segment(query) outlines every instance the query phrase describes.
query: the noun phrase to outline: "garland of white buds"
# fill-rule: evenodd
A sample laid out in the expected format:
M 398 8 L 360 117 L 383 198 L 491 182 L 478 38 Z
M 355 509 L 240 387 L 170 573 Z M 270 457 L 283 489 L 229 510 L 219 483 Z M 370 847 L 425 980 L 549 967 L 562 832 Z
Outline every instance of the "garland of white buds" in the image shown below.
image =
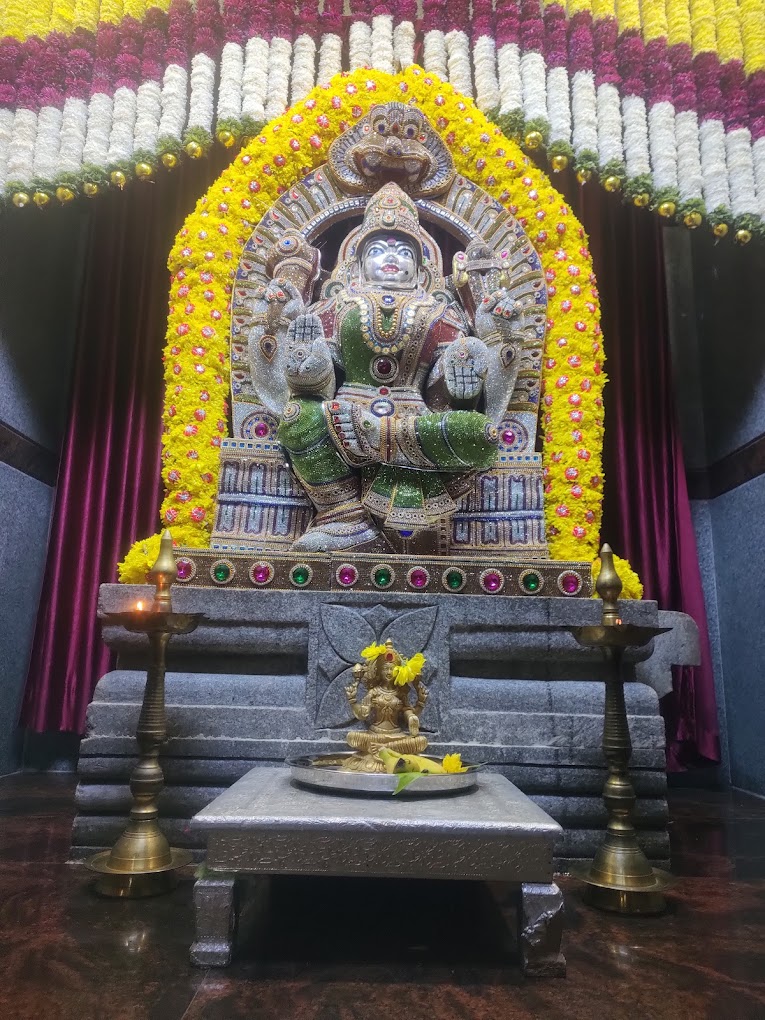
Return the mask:
M 319 51 L 317 78 L 317 85 L 326 85 L 334 75 L 340 73 L 342 69 L 342 39 L 339 35 L 332 33 L 326 33 L 322 35 Z
M 248 40 L 245 47 L 245 55 L 242 86 L 242 114 L 260 123 L 265 119 L 265 107 L 268 83 L 269 42 L 259 35 Z
M 372 19 L 370 39 L 371 57 L 371 66 L 376 70 L 388 73 L 394 73 L 393 18 L 389 15 L 376 15 Z
M 297 36 L 293 48 L 293 62 L 290 92 L 292 103 L 302 100 L 315 85 L 316 43 L 310 35 L 304 33 Z

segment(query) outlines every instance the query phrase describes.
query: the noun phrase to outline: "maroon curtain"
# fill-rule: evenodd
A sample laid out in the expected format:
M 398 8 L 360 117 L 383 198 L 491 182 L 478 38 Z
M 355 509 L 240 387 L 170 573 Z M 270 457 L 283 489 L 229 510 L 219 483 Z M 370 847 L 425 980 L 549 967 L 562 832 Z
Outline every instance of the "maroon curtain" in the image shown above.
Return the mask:
M 604 512 L 601 536 L 639 572 L 647 598 L 656 600 L 661 608 L 686 612 L 698 623 L 703 658 L 699 667 L 675 668 L 673 692 L 661 700 L 666 729 L 668 770 L 672 771 L 720 761 L 719 733 L 705 605 L 687 489 L 681 441 L 675 413 L 661 226 L 659 218 L 623 204 L 619 198 L 591 185 L 582 187 L 569 183 L 568 196 L 588 232 L 602 306 L 602 322 L 609 380 L 605 390 Z
M 21 714 L 21 724 L 35 731 L 54 730 L 84 732 L 85 715 L 96 681 L 109 666 L 109 653 L 102 642 L 96 616 L 98 589 L 101 582 L 116 580 L 116 565 L 135 539 L 156 533 L 160 498 L 160 445 L 163 384 L 161 365 L 169 283 L 166 259 L 180 223 L 220 168 L 205 161 L 202 165 L 187 164 L 174 175 L 161 174 L 156 183 L 134 183 L 123 193 L 110 193 L 96 199 L 88 211 L 91 223 L 72 386 L 71 410 L 64 441 L 44 582 L 30 667 Z

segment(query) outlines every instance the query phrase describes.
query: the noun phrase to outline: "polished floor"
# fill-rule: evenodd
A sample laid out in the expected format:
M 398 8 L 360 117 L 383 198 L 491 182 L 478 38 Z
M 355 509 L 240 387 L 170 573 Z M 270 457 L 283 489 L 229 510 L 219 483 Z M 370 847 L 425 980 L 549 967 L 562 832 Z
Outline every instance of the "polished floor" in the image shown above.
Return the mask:
M 195 970 L 186 957 L 192 935 L 191 878 L 165 898 L 120 903 L 94 897 L 85 868 L 66 864 L 73 807 L 72 777 L 16 775 L 0 781 L 0 1020 L 376 1020 L 623 1020 L 765 1020 L 765 801 L 740 794 L 676 791 L 671 799 L 673 870 L 678 877 L 667 916 L 651 919 L 620 919 L 583 906 L 574 880 L 561 878 L 567 902 L 567 979 L 525 983 L 514 964 L 508 936 L 480 885 L 285 879 L 275 882 L 268 915 L 247 955 L 227 970 Z

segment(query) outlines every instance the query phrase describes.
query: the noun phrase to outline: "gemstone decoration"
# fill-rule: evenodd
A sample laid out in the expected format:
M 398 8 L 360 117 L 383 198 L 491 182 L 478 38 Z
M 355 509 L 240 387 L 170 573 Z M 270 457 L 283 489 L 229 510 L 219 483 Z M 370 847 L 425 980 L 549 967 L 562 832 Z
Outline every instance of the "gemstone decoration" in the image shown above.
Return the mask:
M 289 576 L 290 582 L 296 587 L 301 588 L 309 584 L 313 576 L 313 570 L 308 564 L 296 564 L 291 570 Z
M 210 566 L 210 575 L 212 579 L 216 584 L 223 585 L 229 582 L 234 575 L 235 569 L 233 564 L 228 560 L 217 560 Z
M 250 577 L 253 583 L 260 586 L 268 585 L 273 580 L 274 572 L 272 565 L 267 562 L 256 562 L 250 569 Z
M 186 582 L 192 579 L 196 573 L 196 565 L 191 559 L 181 558 L 176 561 L 177 574 L 177 578 L 179 581 Z
M 516 438 L 515 432 L 511 429 L 506 429 L 502 432 L 501 437 L 504 444 L 511 445 L 515 442 Z
M 480 583 L 483 590 L 489 594 L 493 594 L 499 592 L 503 589 L 505 581 L 504 575 L 498 570 L 490 569 L 482 572 L 480 576 Z
M 443 586 L 447 591 L 456 592 L 462 591 L 466 583 L 466 577 L 463 571 L 457 568 L 450 568 L 442 573 L 442 582 Z
M 254 431 L 255 435 L 259 438 L 263 438 L 269 434 L 269 428 L 266 423 L 261 421 L 255 426 Z
M 565 571 L 558 576 L 557 585 L 559 589 L 564 595 L 571 596 L 577 595 L 582 588 L 583 582 L 581 575 L 574 571 Z
M 348 564 L 342 564 L 337 568 L 335 576 L 338 583 L 344 587 L 350 587 L 354 585 L 358 579 L 358 572 L 355 566 Z
M 411 587 L 418 589 L 424 589 L 429 584 L 430 578 L 429 572 L 424 567 L 414 567 L 407 573 L 407 580 Z
M 519 585 L 522 591 L 527 594 L 536 594 L 542 589 L 544 582 L 542 575 L 537 570 L 524 570 L 519 577 Z
M 373 569 L 370 575 L 372 582 L 377 588 L 386 589 L 392 585 L 395 579 L 395 572 L 388 564 L 378 564 Z

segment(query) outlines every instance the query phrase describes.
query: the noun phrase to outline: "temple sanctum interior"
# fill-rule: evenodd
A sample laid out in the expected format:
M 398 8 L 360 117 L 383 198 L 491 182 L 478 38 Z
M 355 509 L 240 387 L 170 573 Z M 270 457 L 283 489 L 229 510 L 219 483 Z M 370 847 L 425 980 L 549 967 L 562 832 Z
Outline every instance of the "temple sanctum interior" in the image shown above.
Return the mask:
M 756 0 L 303 0 L 11 0 L 0 4 L 0 958 L 2 1020 L 370 1020 L 389 1014 L 417 1020 L 765 1020 L 765 692 L 765 536 L 765 303 L 765 6 Z

